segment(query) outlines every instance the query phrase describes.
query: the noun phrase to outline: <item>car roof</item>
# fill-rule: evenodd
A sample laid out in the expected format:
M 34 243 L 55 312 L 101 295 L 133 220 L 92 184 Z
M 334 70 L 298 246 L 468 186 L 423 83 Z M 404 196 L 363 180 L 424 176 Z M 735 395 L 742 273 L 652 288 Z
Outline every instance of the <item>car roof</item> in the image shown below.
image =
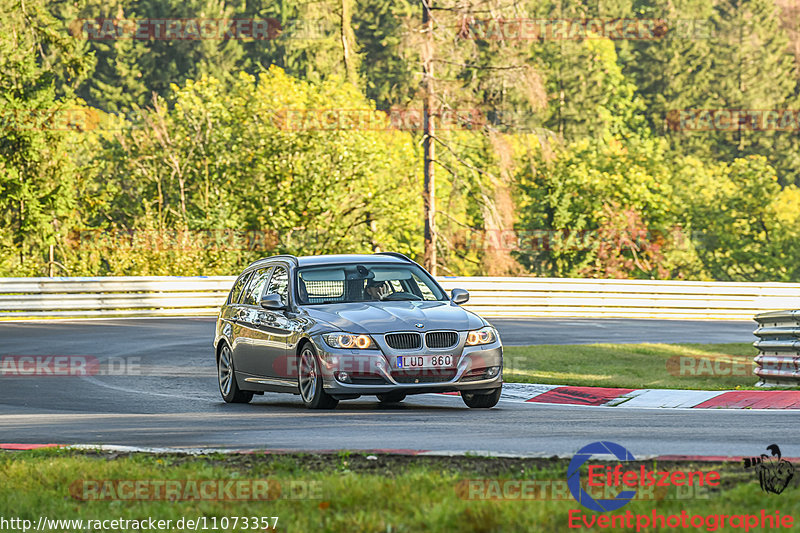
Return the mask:
M 403 263 L 407 265 L 408 261 L 401 258 L 389 255 L 377 254 L 339 254 L 337 255 L 298 256 L 298 260 L 299 266 L 308 266 L 343 263 L 354 263 L 369 262 L 373 263 L 377 262 L 382 263 Z
M 296 259 L 298 267 L 350 263 L 376 263 L 399 264 L 409 264 L 410 260 L 401 256 L 377 253 L 375 254 L 340 254 L 305 256 L 298 256 L 280 255 L 263 258 L 256 261 L 250 264 L 247 269 L 260 265 L 274 261 L 281 261 L 294 262 Z

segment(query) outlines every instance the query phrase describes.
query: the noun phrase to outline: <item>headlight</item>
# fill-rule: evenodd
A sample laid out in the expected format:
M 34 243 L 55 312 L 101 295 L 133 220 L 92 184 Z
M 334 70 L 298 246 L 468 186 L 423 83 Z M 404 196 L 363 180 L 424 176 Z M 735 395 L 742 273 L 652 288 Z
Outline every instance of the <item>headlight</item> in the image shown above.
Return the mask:
M 330 346 L 334 348 L 355 349 L 377 349 L 376 345 L 369 335 L 361 335 L 349 333 L 330 333 L 323 335 L 324 341 Z
M 490 326 L 487 326 L 478 330 L 470 331 L 467 336 L 466 345 L 470 346 L 487 344 L 491 344 L 497 340 L 497 335 L 494 329 Z

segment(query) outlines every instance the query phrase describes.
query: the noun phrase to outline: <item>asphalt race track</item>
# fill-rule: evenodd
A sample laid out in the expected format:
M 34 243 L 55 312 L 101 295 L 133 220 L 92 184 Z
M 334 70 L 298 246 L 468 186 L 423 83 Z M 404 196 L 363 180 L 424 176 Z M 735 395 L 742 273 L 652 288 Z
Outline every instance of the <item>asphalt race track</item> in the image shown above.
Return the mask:
M 496 326 L 505 345 L 556 344 L 625 343 L 715 343 L 754 342 L 755 321 L 701 321 L 679 320 L 617 319 L 491 319 L 492 324 Z
M 0 355 L 89 355 L 99 359 L 101 372 L 89 377 L 38 376 L 34 377 L 0 377 L 0 443 L 85 443 L 159 447 L 306 449 L 396 449 L 523 454 L 570 454 L 591 441 L 608 440 L 620 443 L 637 455 L 663 454 L 757 456 L 771 443 L 778 442 L 785 456 L 800 457 L 800 427 L 793 411 L 715 410 L 676 410 L 559 406 L 501 401 L 493 410 L 468 410 L 458 397 L 438 395 L 413 396 L 399 406 L 381 406 L 371 397 L 342 402 L 334 412 L 306 411 L 297 396 L 268 394 L 256 397 L 251 405 L 225 405 L 218 395 L 211 346 L 213 319 L 154 319 L 0 324 Z M 496 320 L 502 336 L 510 344 L 583 342 L 706 341 L 752 341 L 752 322 L 701 323 L 621 320 Z M 115 375 L 102 375 L 110 368 Z

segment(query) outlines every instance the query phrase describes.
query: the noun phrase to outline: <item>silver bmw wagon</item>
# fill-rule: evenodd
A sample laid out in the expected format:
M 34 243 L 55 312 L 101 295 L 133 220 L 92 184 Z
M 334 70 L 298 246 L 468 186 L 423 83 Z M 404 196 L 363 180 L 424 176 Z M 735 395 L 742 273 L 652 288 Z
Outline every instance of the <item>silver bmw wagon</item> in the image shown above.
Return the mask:
M 306 406 L 313 409 L 333 409 L 339 401 L 372 394 L 385 403 L 401 402 L 408 394 L 458 392 L 470 408 L 492 408 L 501 397 L 503 352 L 498 332 L 485 320 L 460 306 L 469 300 L 468 291 L 454 288 L 449 296 L 426 270 L 402 254 L 388 252 L 369 255 L 275 256 L 254 262 L 238 277 L 218 317 L 214 342 L 220 392 L 225 402 L 248 403 L 256 393 L 279 392 L 299 394 Z

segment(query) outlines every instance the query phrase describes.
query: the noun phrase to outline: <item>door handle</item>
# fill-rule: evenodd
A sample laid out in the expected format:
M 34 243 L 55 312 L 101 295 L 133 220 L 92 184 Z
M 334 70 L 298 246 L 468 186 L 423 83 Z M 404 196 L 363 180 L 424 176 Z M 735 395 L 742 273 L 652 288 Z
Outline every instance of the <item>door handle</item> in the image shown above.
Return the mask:
M 265 318 L 260 318 L 256 319 L 255 324 L 261 326 L 269 326 L 274 325 L 275 321 L 275 317 L 267 317 Z

